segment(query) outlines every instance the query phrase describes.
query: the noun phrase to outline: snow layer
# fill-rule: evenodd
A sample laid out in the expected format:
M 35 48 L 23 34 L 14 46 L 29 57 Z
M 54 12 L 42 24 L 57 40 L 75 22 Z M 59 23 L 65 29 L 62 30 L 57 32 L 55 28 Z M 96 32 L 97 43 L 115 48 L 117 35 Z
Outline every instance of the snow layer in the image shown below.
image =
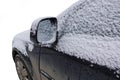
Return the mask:
M 33 46 L 32 44 L 34 43 L 30 41 L 30 31 L 28 30 L 26 31 L 25 31 L 15 36 L 13 41 L 12 46 L 14 48 L 16 48 L 20 51 L 22 51 L 20 52 L 26 56 L 28 55 L 26 49 L 28 46 L 29 51 L 32 51 L 34 47 Z M 28 45 L 28 43 L 29 43 L 29 44 Z
M 91 61 L 91 63 L 100 64 L 98 65 L 106 66 L 113 69 L 119 69 L 120 67 L 120 38 L 116 38 L 104 37 L 97 36 L 83 35 L 79 34 L 75 35 L 66 34 L 68 35 L 66 35 L 60 39 L 58 44 L 57 47 L 58 50 L 66 53 L 67 54 L 71 54 L 69 55 L 76 56 L 78 58 L 85 59 L 89 61 Z
M 73 5 L 72 6 L 57 17 L 59 22 L 58 21 L 59 33 L 59 39 L 58 44 L 56 47 L 56 49 L 70 55 L 75 56 L 78 58 L 81 58 L 103 66 L 106 66 L 112 69 L 118 69 L 117 73 L 120 73 L 120 0 L 79 0 L 78 2 Z
M 94 35 L 109 36 L 111 37 L 120 36 L 120 0 L 81 0 L 79 1 L 68 9 L 63 13 L 58 16 L 58 19 L 59 23 L 58 21 L 60 35 L 62 35 L 68 33 L 87 34 Z

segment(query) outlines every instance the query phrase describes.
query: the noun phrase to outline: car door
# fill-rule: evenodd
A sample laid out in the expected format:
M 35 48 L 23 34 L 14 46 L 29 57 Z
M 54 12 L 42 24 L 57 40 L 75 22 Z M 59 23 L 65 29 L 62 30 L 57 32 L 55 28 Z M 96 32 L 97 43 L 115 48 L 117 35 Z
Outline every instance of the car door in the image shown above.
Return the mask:
M 72 6 L 70 7 L 64 12 L 57 17 L 58 23 L 59 34 L 60 36 L 58 37 L 64 37 L 64 35 L 71 34 L 75 35 L 76 34 L 86 35 L 99 36 L 105 36 L 110 37 L 115 36 L 111 34 L 114 34 L 114 32 L 116 37 L 119 34 L 115 32 L 117 31 L 116 29 L 118 28 L 115 28 L 117 24 L 112 26 L 111 25 L 109 22 L 109 21 L 111 17 L 111 23 L 112 21 L 114 22 L 113 16 L 110 15 L 114 15 L 113 12 L 115 13 L 119 11 L 115 10 L 111 10 L 111 7 L 113 7 L 117 9 L 119 9 L 120 8 L 116 5 L 119 4 L 115 1 L 105 0 L 106 3 L 104 4 L 99 0 L 80 0 Z M 103 68 L 99 65 L 95 67 L 96 63 L 95 65 L 92 64 L 91 66 L 90 61 L 85 61 L 81 59 L 71 56 L 67 55 L 68 53 L 67 54 L 58 52 L 57 51 L 50 48 L 43 47 L 45 48 L 41 48 L 40 57 L 40 68 L 41 72 L 42 80 L 119 80 L 116 78 L 112 76 L 114 75 L 109 74 L 109 70 L 108 70 L 105 68 L 101 69 Z M 119 22 L 119 18 L 118 20 L 116 18 L 116 22 L 117 21 Z M 108 30 L 108 25 L 110 29 Z M 114 28 L 115 30 L 113 31 L 112 29 Z M 110 5 L 111 6 L 106 6 L 106 5 Z M 108 15 L 108 17 L 105 16 Z M 108 22 L 106 21 L 107 19 L 108 21 Z M 108 33 L 106 32 L 107 30 L 108 32 Z M 67 36 L 68 38 L 69 36 L 69 35 Z M 111 11 L 112 13 L 109 12 Z M 116 16 L 118 16 L 117 14 Z M 116 3 L 113 3 L 114 2 Z
M 98 66 L 97 68 L 90 65 L 89 62 L 87 62 L 81 59 L 75 58 L 77 57 L 70 56 L 64 53 L 61 53 L 53 49 L 44 47 L 45 48 L 41 48 L 40 57 L 40 72 L 42 80 L 116 80 L 118 79 L 112 76 L 114 75 L 111 75 L 104 70 L 103 69 L 101 70 Z
M 68 71 L 67 67 L 68 68 L 66 56 L 65 55 L 58 52 L 50 48 L 44 48 L 46 47 L 42 48 L 41 47 L 40 58 L 40 68 L 42 80 L 68 80 L 67 77 L 67 69 Z

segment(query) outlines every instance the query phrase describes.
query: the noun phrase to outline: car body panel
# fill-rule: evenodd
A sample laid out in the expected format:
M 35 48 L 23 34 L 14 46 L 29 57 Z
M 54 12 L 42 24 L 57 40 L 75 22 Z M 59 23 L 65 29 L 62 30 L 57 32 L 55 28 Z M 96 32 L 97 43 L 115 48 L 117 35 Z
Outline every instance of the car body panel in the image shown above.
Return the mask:
M 32 31 L 34 37 L 32 37 L 32 38 L 36 39 L 36 33 L 35 33 L 37 29 L 37 21 L 33 24 L 31 29 L 33 29 L 34 30 L 29 30 L 21 33 L 16 36 L 15 37 L 13 41 L 12 47 L 13 51 L 13 59 L 16 53 L 17 53 L 21 56 L 28 68 L 33 80 L 45 80 L 119 80 L 120 78 L 120 62 L 119 53 L 120 49 L 119 45 L 120 41 L 119 30 L 119 25 L 120 19 L 115 17 L 118 16 L 119 18 L 119 5 L 120 1 L 116 0 L 115 1 L 111 0 L 80 0 L 71 7 L 68 9 L 63 13 L 57 17 L 58 21 L 58 31 L 57 42 L 51 46 L 52 45 L 47 46 L 49 45 L 44 46 L 36 42 L 32 41 L 31 37 L 31 31 Z M 114 31 L 110 34 L 109 34 L 112 30 L 113 26 L 115 26 L 115 31 Z M 104 30 L 109 30 L 109 25 L 110 27 L 110 31 L 106 33 Z M 114 16 L 113 13 L 118 13 Z M 79 30 L 83 30 L 80 33 L 79 32 Z M 104 9 L 106 13 L 104 15 Z M 113 10 L 110 13 L 109 10 Z M 108 28 L 104 28 L 105 25 Z M 104 54 L 105 51 L 108 54 Z M 78 37 L 77 34 L 79 34 L 80 35 Z M 106 7 L 101 7 L 101 6 L 105 6 Z M 91 14 L 95 14 L 96 15 L 91 15 Z M 109 23 L 114 22 L 111 24 Z M 79 12 L 80 14 L 77 13 Z M 100 32 L 98 31 L 101 30 Z M 102 53 L 97 53 L 100 52 Z
M 62 52 L 60 52 L 54 48 L 43 47 L 38 44 L 33 44 L 33 43 L 29 38 L 27 39 L 22 38 L 21 35 L 28 36 L 28 37 L 30 36 L 29 33 L 31 31 L 27 31 L 18 35 L 14 38 L 13 43 L 13 50 L 19 51 L 21 56 L 23 56 L 23 58 L 28 67 L 31 72 L 32 76 L 34 79 L 35 80 L 41 80 L 41 75 L 42 77 L 41 70 L 42 70 L 46 73 L 51 77 L 51 80 L 53 79 L 58 80 L 80 80 L 78 79 L 84 80 L 88 80 L 90 78 L 91 75 L 92 78 L 90 79 L 94 80 L 98 80 L 102 78 L 103 78 L 102 80 L 106 79 L 111 80 L 116 80 L 119 78 L 116 78 L 116 74 L 114 74 L 114 70 L 112 70 L 106 67 L 107 66 L 103 66 L 96 64 L 90 62 L 92 61 L 87 61 L 83 59 L 77 58 L 73 56 L 68 55 Z M 21 44 L 18 43 L 26 44 L 21 47 Z M 89 77 L 89 78 L 87 77 L 85 76 L 89 76 Z M 16 44 L 15 42 L 16 40 Z M 100 77 L 98 77 L 99 75 Z M 25 52 L 27 53 L 24 53 Z
M 120 52 L 120 23 L 119 13 L 120 11 L 120 1 L 118 0 L 80 0 L 74 4 L 58 16 L 58 26 L 59 38 L 57 46 L 56 45 L 58 51 L 65 53 L 69 55 L 74 56 L 78 58 L 84 59 L 88 61 L 91 61 L 91 63 L 97 64 L 101 66 L 105 66 L 111 69 L 112 70 L 114 70 L 113 75 L 115 72 L 116 76 L 120 77 L 117 75 L 120 74 L 120 56 L 119 58 Z
M 20 33 L 17 35 L 15 37 L 13 41 L 13 45 L 12 43 L 13 48 L 13 58 L 15 54 L 14 53 L 15 52 L 19 52 L 19 56 L 20 54 L 23 58 L 24 63 L 25 62 L 28 69 L 31 75 L 34 80 L 40 80 L 40 77 L 38 69 L 39 51 L 40 50 L 39 46 L 38 46 L 31 41 L 30 38 L 30 30 L 26 30 L 28 31 L 25 31 L 21 33 Z
M 66 54 L 59 52 L 53 49 L 44 47 L 45 48 L 41 48 L 40 59 L 40 69 L 45 72 L 43 73 L 49 74 L 49 75 L 51 79 L 50 80 L 75 80 L 117 80 L 115 75 L 112 74 L 112 71 L 105 67 L 100 66 L 96 64 L 92 64 L 91 66 L 91 63 L 85 60 L 76 58 L 77 57 L 70 56 Z M 47 76 L 45 80 L 47 80 L 49 80 L 49 77 L 48 79 L 47 78 Z M 43 76 L 45 77 L 44 74 Z

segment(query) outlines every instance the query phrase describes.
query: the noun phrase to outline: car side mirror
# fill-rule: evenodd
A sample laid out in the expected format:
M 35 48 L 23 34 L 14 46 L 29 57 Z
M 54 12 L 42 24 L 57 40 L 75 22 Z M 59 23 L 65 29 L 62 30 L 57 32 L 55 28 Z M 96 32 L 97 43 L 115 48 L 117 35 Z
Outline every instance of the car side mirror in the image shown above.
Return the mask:
M 41 20 L 41 18 L 34 21 L 32 25 L 31 30 L 30 36 L 32 41 L 45 45 L 48 44 L 52 44 L 56 41 L 57 35 L 57 19 L 55 17 L 52 17 L 48 18 L 42 18 Z

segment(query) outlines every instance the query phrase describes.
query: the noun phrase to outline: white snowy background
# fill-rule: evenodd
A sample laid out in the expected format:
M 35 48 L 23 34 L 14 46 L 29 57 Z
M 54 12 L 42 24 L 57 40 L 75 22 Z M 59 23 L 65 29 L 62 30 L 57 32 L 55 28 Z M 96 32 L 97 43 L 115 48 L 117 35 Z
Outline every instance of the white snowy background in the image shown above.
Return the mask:
M 0 80 L 19 80 L 17 75 L 13 60 L 12 59 L 12 40 L 15 35 L 20 32 L 26 30 L 30 29 L 33 20 L 40 17 L 52 16 L 56 16 L 66 9 L 67 8 L 72 4 L 78 0 L 0 0 Z

